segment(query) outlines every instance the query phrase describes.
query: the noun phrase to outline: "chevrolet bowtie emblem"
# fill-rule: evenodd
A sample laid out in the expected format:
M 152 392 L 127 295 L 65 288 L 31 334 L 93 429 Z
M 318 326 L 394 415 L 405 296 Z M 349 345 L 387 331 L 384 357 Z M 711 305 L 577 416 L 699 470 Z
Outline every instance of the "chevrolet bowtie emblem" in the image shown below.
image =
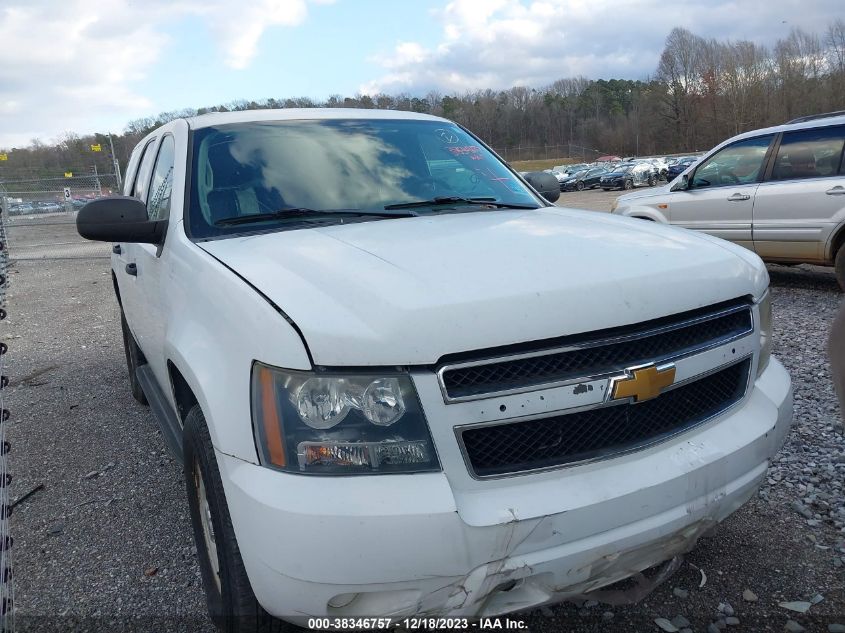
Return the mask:
M 611 399 L 615 400 L 627 398 L 633 398 L 635 402 L 640 402 L 655 398 L 666 388 L 673 384 L 676 371 L 674 364 L 668 363 L 659 367 L 652 365 L 626 370 L 626 376 L 615 378 L 611 380 Z

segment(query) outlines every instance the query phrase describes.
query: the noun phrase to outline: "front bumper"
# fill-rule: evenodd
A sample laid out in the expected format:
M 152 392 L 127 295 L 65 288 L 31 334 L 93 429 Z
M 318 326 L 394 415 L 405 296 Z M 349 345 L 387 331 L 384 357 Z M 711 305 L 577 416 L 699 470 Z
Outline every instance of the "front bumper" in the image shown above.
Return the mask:
M 332 478 L 299 476 L 275 472 L 216 452 L 240 549 L 254 592 L 265 609 L 282 618 L 415 615 L 491 616 L 560 601 L 603 587 L 691 549 L 701 534 L 736 510 L 755 493 L 772 457 L 781 445 L 792 421 L 791 380 L 781 364 L 773 358 L 742 405 L 714 420 L 666 442 L 627 457 L 561 471 L 557 482 L 554 473 L 486 482 L 478 494 L 495 503 L 495 486 L 511 487 L 509 493 L 553 507 L 566 497 L 566 511 L 522 519 L 511 507 L 500 507 L 502 518 L 485 525 L 466 521 L 446 473 Z M 604 485 L 609 481 L 637 483 L 633 485 Z

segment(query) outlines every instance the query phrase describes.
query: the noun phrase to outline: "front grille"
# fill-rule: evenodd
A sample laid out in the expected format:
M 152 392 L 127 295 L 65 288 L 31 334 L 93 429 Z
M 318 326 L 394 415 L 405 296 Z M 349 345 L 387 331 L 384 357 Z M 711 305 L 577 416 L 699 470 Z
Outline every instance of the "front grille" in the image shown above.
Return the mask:
M 468 465 L 477 477 L 488 477 L 556 467 L 588 460 L 602 459 L 651 445 L 692 427 L 724 411 L 742 399 L 745 393 L 751 361 L 747 359 L 665 392 L 656 398 L 641 403 L 606 406 L 584 411 L 533 420 L 467 428 L 460 433 Z
M 589 337 L 564 342 L 570 349 L 542 351 L 527 357 L 494 360 L 480 364 L 446 366 L 441 372 L 442 387 L 450 401 L 515 390 L 524 390 L 541 385 L 617 372 L 633 365 L 680 356 L 730 340 L 751 332 L 753 328 L 750 307 L 747 303 L 733 303 L 690 312 L 632 326 L 592 333 Z

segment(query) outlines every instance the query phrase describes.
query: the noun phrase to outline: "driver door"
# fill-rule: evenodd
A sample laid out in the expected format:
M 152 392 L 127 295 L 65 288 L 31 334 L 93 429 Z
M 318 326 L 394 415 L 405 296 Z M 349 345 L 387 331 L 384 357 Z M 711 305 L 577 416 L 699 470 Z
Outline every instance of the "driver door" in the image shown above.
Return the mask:
M 668 211 L 671 224 L 707 233 L 754 250 L 752 235 L 753 205 L 766 160 L 774 135 L 767 135 L 739 141 L 723 148 L 702 162 L 689 176 L 689 189 L 673 192 Z

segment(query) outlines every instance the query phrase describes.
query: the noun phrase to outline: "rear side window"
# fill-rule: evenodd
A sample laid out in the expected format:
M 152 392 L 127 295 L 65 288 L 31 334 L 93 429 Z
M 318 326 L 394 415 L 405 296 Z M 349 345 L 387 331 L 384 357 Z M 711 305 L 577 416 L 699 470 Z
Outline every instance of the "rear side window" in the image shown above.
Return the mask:
M 696 189 L 723 186 L 732 186 L 756 182 L 761 173 L 766 153 L 774 135 L 766 135 L 740 141 L 724 148 L 706 160 L 696 169 L 692 181 L 692 188 Z
M 171 202 L 175 153 L 175 147 L 174 138 L 169 135 L 164 137 L 161 143 L 153 172 L 150 190 L 149 200 L 147 207 L 150 220 L 163 220 L 169 217 Z
M 771 180 L 785 180 L 833 176 L 840 172 L 843 147 L 845 143 L 845 126 L 835 126 L 784 133 L 771 174 Z
M 145 202 L 150 173 L 154 158 L 154 153 L 152 149 L 154 145 L 154 140 L 151 140 L 145 147 L 143 151 L 143 155 L 139 166 L 136 172 L 135 179 L 131 195 Z

